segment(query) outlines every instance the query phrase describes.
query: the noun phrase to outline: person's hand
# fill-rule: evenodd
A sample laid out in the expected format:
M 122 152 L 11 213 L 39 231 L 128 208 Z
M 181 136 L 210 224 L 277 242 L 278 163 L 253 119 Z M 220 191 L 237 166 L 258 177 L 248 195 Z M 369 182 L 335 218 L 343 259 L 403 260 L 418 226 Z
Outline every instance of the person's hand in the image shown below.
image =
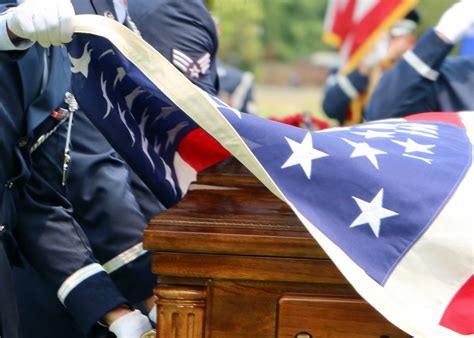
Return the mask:
M 9 31 L 19 38 L 32 41 L 37 42 L 43 47 L 58 46 L 71 41 L 74 28 L 73 25 L 73 19 L 75 12 L 70 0 L 25 0 L 23 3 L 9 11 L 7 21 L 7 27 Z
M 148 318 L 139 311 L 135 310 L 119 318 L 110 324 L 109 331 L 115 334 L 119 338 L 140 338 L 146 333 L 152 329 L 151 325 Z
M 372 48 L 372 50 L 365 56 L 360 65 L 359 70 L 361 73 L 366 74 L 371 69 L 375 66 L 381 63 L 387 56 L 389 44 L 389 40 L 387 35 L 383 35 Z
M 452 6 L 444 13 L 435 29 L 439 36 L 447 42 L 453 44 L 457 43 L 467 31 L 472 24 L 474 24 L 474 0 L 461 0 Z

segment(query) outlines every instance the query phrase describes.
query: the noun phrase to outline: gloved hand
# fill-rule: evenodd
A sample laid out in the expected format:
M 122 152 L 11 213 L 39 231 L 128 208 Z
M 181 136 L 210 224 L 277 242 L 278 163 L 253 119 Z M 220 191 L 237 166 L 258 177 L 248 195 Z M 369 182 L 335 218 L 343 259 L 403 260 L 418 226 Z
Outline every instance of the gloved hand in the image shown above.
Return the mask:
M 447 39 L 450 43 L 454 44 L 458 42 L 469 28 L 474 22 L 474 0 L 461 0 L 449 8 L 442 16 L 439 22 L 435 28 L 435 32 L 441 33 L 441 36 Z
M 374 46 L 373 46 L 371 51 L 367 53 L 367 54 L 362 61 L 362 65 L 368 68 L 371 68 L 377 65 L 381 62 L 388 56 L 389 42 L 389 38 L 387 34 L 384 34 Z
M 136 310 L 121 317 L 113 322 L 109 327 L 109 331 L 115 334 L 119 338 L 141 338 L 143 334 L 144 334 L 152 329 L 148 318 L 139 311 Z
M 74 28 L 73 25 L 73 19 L 75 12 L 70 0 L 26 0 L 8 12 L 7 25 L 8 29 L 14 34 L 20 38 L 38 42 L 41 46 L 46 48 L 52 45 L 57 46 L 71 41 Z
M 157 307 L 155 304 L 152 309 L 150 311 L 148 315 L 148 317 L 152 322 L 156 324 L 157 320 Z

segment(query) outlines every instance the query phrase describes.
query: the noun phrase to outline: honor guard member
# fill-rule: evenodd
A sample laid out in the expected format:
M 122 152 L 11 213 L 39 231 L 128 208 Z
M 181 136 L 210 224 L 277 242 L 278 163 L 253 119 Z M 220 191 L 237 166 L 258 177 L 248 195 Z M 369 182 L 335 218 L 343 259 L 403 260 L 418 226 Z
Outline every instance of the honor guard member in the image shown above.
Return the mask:
M 391 67 L 402 55 L 407 50 L 413 47 L 416 39 L 413 33 L 420 20 L 418 12 L 413 10 L 403 19 L 399 21 L 390 29 L 389 33 L 381 38 L 376 44 L 372 50 L 364 59 L 358 68 L 349 74 L 337 74 L 338 68 L 333 69 L 326 82 L 324 96 L 322 105 L 324 111 L 328 117 L 335 119 L 341 124 L 351 124 L 360 123 L 362 120 L 364 109 L 373 92 L 382 72 Z
M 74 214 L 88 238 L 96 258 L 111 275 L 121 291 L 130 301 L 140 299 L 140 293 L 151 292 L 152 288 L 143 283 L 147 280 L 155 282 L 146 276 L 150 274 L 149 256 L 141 247 L 142 231 L 145 225 L 143 221 L 140 223 L 134 215 L 133 202 L 123 197 L 128 191 L 124 185 L 127 181 L 126 173 L 123 169 L 124 166 L 116 154 L 112 154 L 110 147 L 82 113 L 76 111 L 72 135 L 71 165 L 68 175 L 68 196 L 73 205 Z M 81 335 L 71 318 L 67 316 L 59 303 L 50 302 L 54 299 L 54 289 L 46 289 L 44 284 L 36 274 L 35 281 L 40 287 L 28 289 L 26 293 L 21 295 L 25 303 L 35 298 L 34 307 L 41 310 L 41 315 L 34 318 L 31 303 L 27 313 L 21 312 L 28 320 L 28 332 L 35 332 L 47 318 L 61 318 L 56 325 L 50 328 L 44 337 L 57 336 L 80 337 Z M 157 213 L 158 202 L 145 204 L 151 200 L 148 195 L 149 191 L 138 183 L 142 183 L 132 175 L 131 185 L 136 196 L 140 196 L 138 203 L 147 219 Z M 114 6 L 107 6 L 102 0 L 93 6 L 96 12 L 120 20 L 127 17 L 123 7 L 118 7 L 121 2 L 114 1 Z M 119 253 L 115 252 L 116 243 L 131 243 L 126 239 L 136 239 L 139 234 L 139 244 Z M 24 289 L 31 284 L 32 272 L 18 275 Z M 81 1 L 73 1 L 77 13 L 91 13 L 85 6 L 78 6 Z M 131 20 L 126 20 L 126 24 L 131 28 L 135 28 Z M 143 224 L 141 228 L 126 222 Z M 212 59 L 213 61 L 216 49 L 212 48 Z M 210 67 L 216 72 L 212 61 Z M 185 28 L 181 24 L 177 30 Z M 124 209 L 124 203 L 130 205 Z M 128 262 L 134 258 L 132 264 Z M 207 10 L 203 13 L 209 15 Z M 158 18 L 160 13 L 155 13 Z
M 167 0 L 135 0 L 129 2 L 129 8 L 130 16 L 136 24 L 143 38 L 169 60 L 195 84 L 210 94 L 217 95 L 219 87 L 215 59 L 218 47 L 218 40 L 215 25 L 207 8 L 204 0 L 189 0 L 185 1 Z
M 21 211 L 15 233 L 20 249 L 27 260 L 55 292 L 84 333 L 88 335 L 99 319 L 110 325 L 109 330 L 119 337 L 139 337 L 151 328 L 148 318 L 129 308 L 128 303 L 107 272 L 112 272 L 130 262 L 126 258 L 109 260 L 112 271 L 107 271 L 94 255 L 88 238 L 73 216 L 73 209 L 66 196 L 64 169 L 68 168 L 64 149 L 68 149 L 68 135 L 66 125 L 72 121 L 72 114 L 77 108 L 70 95 L 66 97 L 66 103 L 59 109 L 70 84 L 69 61 L 64 47 L 49 47 L 53 45 L 58 46 L 71 40 L 74 11 L 69 0 L 27 0 L 18 6 L 2 6 L 0 20 L 0 38 L 2 49 L 10 52 L 2 52 L 2 59 L 15 58 L 16 62 L 10 61 L 7 66 L 15 95 L 8 96 L 8 115 L 23 117 L 24 125 L 17 128 L 26 136 L 18 144 L 25 162 L 31 163 L 31 177 L 19 193 L 17 208 Z M 29 336 L 41 337 L 44 331 L 54 326 L 53 317 L 49 318 Z M 129 232 L 116 237 L 114 242 L 128 241 Z M 32 311 L 30 306 L 32 297 L 25 304 L 25 311 Z M 7 187 L 15 187 L 15 181 L 8 181 Z M 35 315 L 39 316 L 43 312 L 42 307 Z M 30 280 L 24 290 L 32 286 Z M 68 332 L 63 337 L 73 337 Z M 135 202 L 137 213 L 139 208 Z M 29 328 L 23 324 L 21 328 Z
M 472 97 L 474 90 L 474 56 L 454 57 L 448 57 L 455 44 L 460 40 L 474 22 L 474 0 L 463 0 L 455 4 L 444 13 L 436 27 L 426 32 L 418 42 L 413 50 L 405 53 L 399 63 L 382 77 L 366 109 L 366 119 L 370 120 L 405 116 L 414 113 L 434 111 L 440 111 L 451 112 L 465 110 L 474 110 L 474 101 Z
M 230 65 L 224 63 L 218 60 L 217 65 L 217 70 L 219 81 L 219 97 L 228 104 L 239 111 L 256 115 L 257 113 L 256 106 L 254 100 L 254 95 L 253 91 L 254 87 L 254 77 L 252 73 L 248 72 L 244 72 Z
M 22 92 L 18 89 L 22 86 L 18 81 L 19 71 L 16 65 L 9 63 L 5 55 L 0 52 L 0 173 L 0 337 L 9 338 L 19 338 L 19 326 L 15 290 L 11 270 L 11 265 L 19 263 L 16 244 L 13 234 L 15 228 L 17 211 L 15 205 L 18 191 L 28 178 L 29 170 L 21 152 L 20 142 L 25 134 L 26 117 L 22 108 L 24 102 Z M 0 46 L 4 46 L 5 42 L 0 34 Z

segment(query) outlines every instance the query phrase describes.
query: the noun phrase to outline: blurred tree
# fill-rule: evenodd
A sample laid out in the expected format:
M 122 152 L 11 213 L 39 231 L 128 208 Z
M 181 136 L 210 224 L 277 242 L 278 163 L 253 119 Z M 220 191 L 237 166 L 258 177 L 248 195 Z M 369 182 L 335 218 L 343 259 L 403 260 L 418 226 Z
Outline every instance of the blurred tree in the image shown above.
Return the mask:
M 219 56 L 225 61 L 235 65 L 244 69 L 253 69 L 254 66 L 261 61 L 263 54 L 263 48 L 261 40 L 262 32 L 262 21 L 264 17 L 261 0 L 209 0 L 212 4 L 211 10 L 211 14 L 219 18 L 221 32 L 219 44 Z
M 278 1 L 272 0 L 262 0 L 265 14 L 263 22 L 264 31 L 263 40 L 265 47 L 265 56 L 268 58 L 287 61 L 306 56 L 316 50 L 329 48 L 319 39 L 322 33 L 324 16 L 326 8 L 326 1 L 304 0 L 282 0 Z
M 214 7 L 215 0 L 207 0 L 205 1 L 207 6 L 210 11 L 212 11 Z
M 265 60 L 272 60 L 290 62 L 309 56 L 312 52 L 332 49 L 321 41 L 321 37 L 327 1 L 323 0 L 206 0 L 212 14 L 220 18 L 222 34 L 220 38 L 219 55 L 223 60 L 244 69 L 256 70 L 257 64 Z M 443 11 L 453 4 L 456 0 L 421 0 L 417 7 L 422 17 L 419 33 L 436 24 Z

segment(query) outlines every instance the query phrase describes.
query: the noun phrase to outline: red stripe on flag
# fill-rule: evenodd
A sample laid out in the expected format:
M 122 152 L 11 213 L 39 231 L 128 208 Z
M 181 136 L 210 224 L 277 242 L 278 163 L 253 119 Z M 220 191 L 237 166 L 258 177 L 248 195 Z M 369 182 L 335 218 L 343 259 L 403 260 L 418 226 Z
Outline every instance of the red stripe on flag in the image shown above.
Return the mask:
M 474 334 L 474 275 L 472 275 L 451 300 L 442 317 L 440 325 L 463 335 Z
M 352 33 L 353 39 L 352 45 L 349 54 L 351 57 L 355 52 L 369 37 L 394 11 L 397 8 L 405 1 L 401 0 L 392 0 L 390 1 L 381 1 L 370 10 L 357 24 L 353 29 Z
M 429 113 L 423 113 L 404 117 L 404 119 L 411 121 L 426 121 L 443 122 L 452 124 L 462 128 L 466 128 L 465 127 L 458 113 L 448 112 L 437 113 L 435 112 L 431 112 Z
M 178 147 L 178 152 L 183 159 L 187 163 L 198 172 L 203 170 L 228 158 L 232 155 L 226 150 L 213 138 L 210 135 L 200 128 L 196 128 L 183 138 Z
M 372 4 L 363 0 L 356 0 L 358 6 L 354 11 L 359 13 L 358 21 L 351 20 L 351 26 L 339 48 L 342 53 L 346 63 L 342 68 L 341 72 L 346 74 L 351 72 L 358 66 L 362 59 L 371 49 L 377 42 L 384 32 L 388 31 L 395 23 L 406 15 L 416 4 L 418 0 L 390 0 L 378 1 L 371 7 L 364 7 Z M 360 10 L 366 10 L 365 14 Z
M 328 22 L 329 29 L 325 34 L 330 34 L 335 36 L 339 39 L 339 43 L 345 40 L 353 24 L 353 17 L 356 0 L 350 0 L 346 2 L 342 2 L 338 0 L 333 0 L 333 10 L 334 10 L 332 18 L 328 18 L 329 24 Z

